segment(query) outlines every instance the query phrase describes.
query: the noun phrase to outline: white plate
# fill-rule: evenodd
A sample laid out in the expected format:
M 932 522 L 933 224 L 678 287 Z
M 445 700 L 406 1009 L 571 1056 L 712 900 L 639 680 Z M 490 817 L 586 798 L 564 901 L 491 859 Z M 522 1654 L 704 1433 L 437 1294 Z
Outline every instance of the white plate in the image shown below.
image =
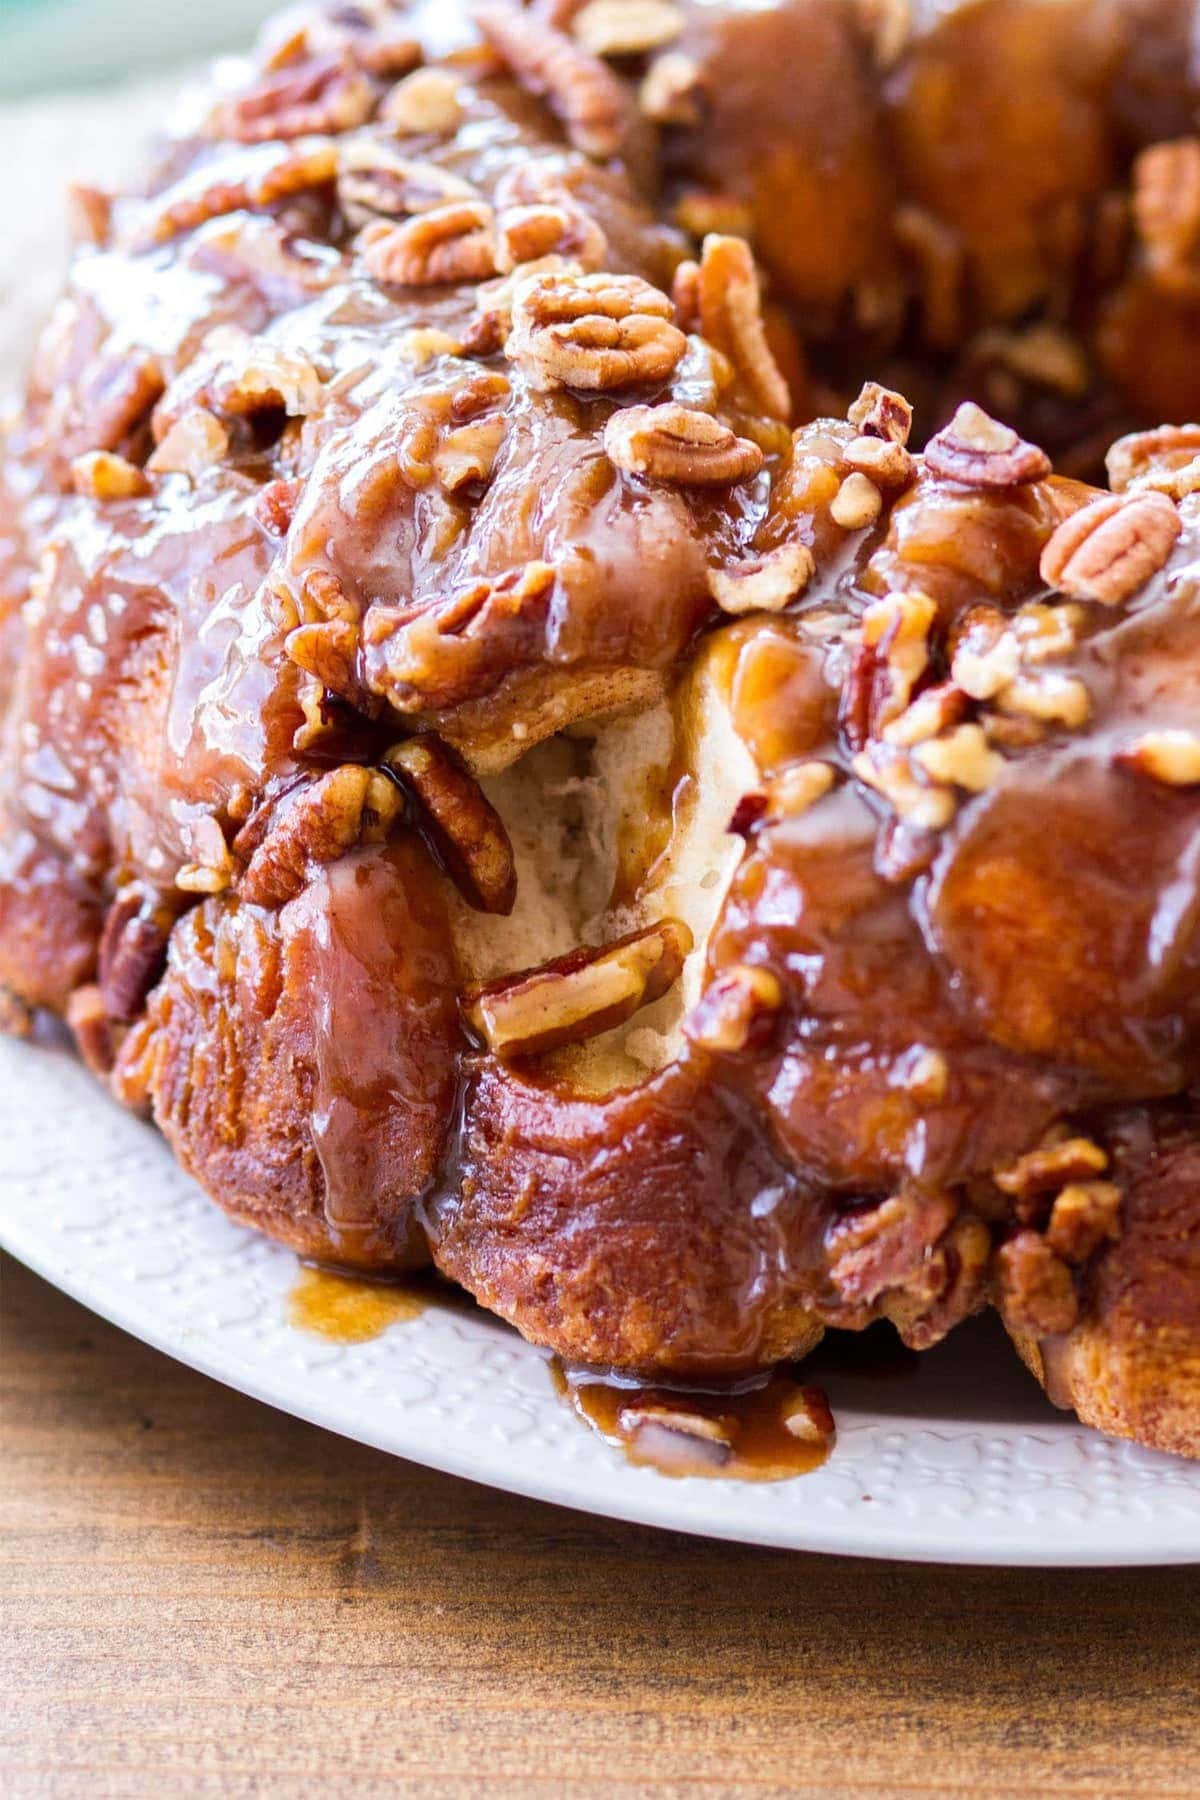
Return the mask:
M 0 1041 L 0 1239 L 10 1251 L 95 1311 L 183 1362 L 297 1416 L 397 1455 L 543 1500 L 684 1531 L 790 1548 L 950 1562 L 1087 1565 L 1200 1561 L 1200 1466 L 1103 1438 L 1053 1413 L 989 1320 L 965 1327 L 903 1379 L 832 1376 L 825 1381 L 838 1423 L 838 1443 L 827 1465 L 811 1474 L 773 1485 L 674 1479 L 633 1467 L 579 1422 L 554 1391 L 546 1360 L 508 1328 L 484 1314 L 436 1304 L 367 1343 L 344 1347 L 296 1330 L 287 1322 L 287 1298 L 298 1270 L 292 1254 L 228 1222 L 174 1162 L 159 1136 L 112 1104 L 82 1068 L 62 1050 Z

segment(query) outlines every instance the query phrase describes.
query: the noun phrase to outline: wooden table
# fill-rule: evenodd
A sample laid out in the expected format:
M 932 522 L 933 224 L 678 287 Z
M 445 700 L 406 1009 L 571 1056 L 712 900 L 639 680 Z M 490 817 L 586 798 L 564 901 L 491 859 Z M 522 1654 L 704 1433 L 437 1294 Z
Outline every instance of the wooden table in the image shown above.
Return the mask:
M 1200 1571 L 1000 1572 L 895 1566 L 743 1549 L 586 1518 L 458 1482 L 336 1438 L 226 1390 L 120 1334 L 9 1260 L 2 1269 L 2 1631 L 0 1635 L 0 1789 L 7 1795 L 492 1795 L 548 1796 L 723 1795 L 1200 1795 Z

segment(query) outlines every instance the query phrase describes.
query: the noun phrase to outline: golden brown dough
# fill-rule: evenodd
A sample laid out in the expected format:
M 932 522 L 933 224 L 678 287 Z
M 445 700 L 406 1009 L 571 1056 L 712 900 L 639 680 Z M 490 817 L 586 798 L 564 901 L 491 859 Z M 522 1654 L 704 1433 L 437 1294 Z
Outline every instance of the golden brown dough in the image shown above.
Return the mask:
M 993 1301 L 1046 1385 L 1102 1428 L 1198 1454 L 1193 1094 L 1200 1074 L 1200 426 L 1156 422 L 1192 410 L 1200 141 L 1189 134 L 1188 7 L 1169 0 L 982 0 L 950 8 L 787 0 L 769 6 L 489 0 L 477 10 L 370 3 L 287 15 L 133 195 L 84 197 L 88 230 L 6 447 L 3 619 L 12 661 L 0 769 L 0 980 L 8 1023 L 56 1010 L 119 1097 L 152 1113 L 182 1161 L 233 1215 L 320 1259 L 385 1272 L 429 1260 L 526 1333 L 573 1360 L 666 1378 L 727 1377 L 803 1355 L 824 1329 L 888 1320 L 919 1349 Z M 1112 447 L 1108 487 L 1077 478 L 1121 425 L 1155 423 Z

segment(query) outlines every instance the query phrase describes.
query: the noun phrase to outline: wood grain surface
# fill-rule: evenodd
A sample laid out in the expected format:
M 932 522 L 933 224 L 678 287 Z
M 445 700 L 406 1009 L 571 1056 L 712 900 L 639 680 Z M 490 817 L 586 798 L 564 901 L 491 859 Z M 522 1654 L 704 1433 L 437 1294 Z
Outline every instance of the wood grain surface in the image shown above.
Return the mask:
M 1138 1795 L 1200 1795 L 1200 1571 L 1022 1572 L 909 1567 L 742 1549 L 593 1519 L 456 1482 L 326 1434 L 222 1388 L 122 1335 L 8 1260 L 2 1278 L 0 1789 L 5 1795 L 490 1795 L 551 1796 Z

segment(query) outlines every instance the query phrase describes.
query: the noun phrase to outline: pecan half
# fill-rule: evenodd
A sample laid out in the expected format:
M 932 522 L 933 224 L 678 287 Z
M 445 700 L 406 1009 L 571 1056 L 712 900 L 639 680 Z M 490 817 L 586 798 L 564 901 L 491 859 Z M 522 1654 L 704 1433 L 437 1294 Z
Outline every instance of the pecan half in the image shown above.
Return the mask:
M 1182 528 L 1178 510 L 1166 496 L 1149 490 L 1125 495 L 1103 495 L 1062 521 L 1044 547 L 1039 566 L 1043 581 L 1064 594 L 1113 606 L 1128 599 L 1163 567 Z
M 604 160 L 618 154 L 629 128 L 631 107 L 625 88 L 606 64 L 540 18 L 502 0 L 485 0 L 473 8 L 473 17 L 485 39 L 511 69 L 518 81 L 537 97 L 545 99 L 566 130 L 572 145 L 587 154 Z
M 481 201 L 481 196 L 469 181 L 426 160 L 404 156 L 388 143 L 374 138 L 354 138 L 339 147 L 337 188 L 339 200 L 349 222 L 358 227 L 378 218 L 401 218 L 424 213 L 455 203 Z
M 98 952 L 97 983 L 107 1017 L 126 1024 L 139 1018 L 150 990 L 155 986 L 165 966 L 171 916 L 156 896 L 141 886 L 130 887 L 117 897 L 106 916 Z
M 517 286 L 512 300 L 512 327 L 505 346 L 507 356 L 524 368 L 533 384 L 544 389 L 564 386 L 594 391 L 667 381 L 686 350 L 686 339 L 672 322 L 673 305 L 667 296 L 637 276 L 605 274 L 579 275 L 548 273 L 529 277 Z
M 1105 462 L 1111 489 L 1119 494 L 1150 476 L 1169 474 L 1190 465 L 1200 454 L 1200 424 L 1185 425 L 1165 425 L 1149 430 L 1127 434 L 1114 442 L 1106 453 Z
M 359 127 L 368 119 L 375 98 L 372 84 L 347 56 L 326 56 L 264 75 L 251 89 L 216 106 L 206 126 L 210 136 L 231 138 L 246 144 L 313 134 L 333 134 Z
M 511 842 L 501 818 L 474 779 L 437 735 L 429 734 L 408 739 L 391 749 L 384 762 L 419 806 L 421 821 L 435 854 L 469 906 L 484 913 L 508 915 L 516 898 L 516 874 Z
M 402 810 L 403 797 L 395 782 L 378 769 L 348 763 L 294 790 L 278 805 L 253 817 L 235 840 L 234 849 L 241 855 L 254 846 L 240 889 L 241 897 L 252 904 L 278 907 L 302 891 L 312 865 L 330 863 L 362 843 L 382 841 Z
M 524 264 L 534 263 L 553 254 L 577 263 L 586 273 L 602 269 L 608 257 L 607 239 L 601 227 L 580 207 L 567 198 L 555 201 L 505 207 L 497 217 L 496 265 L 501 273 L 508 273 Z
M 359 239 L 364 263 L 371 275 L 381 283 L 404 286 L 446 285 L 484 280 L 496 272 L 494 218 L 491 207 L 482 201 L 460 201 L 438 207 L 395 225 L 379 219 L 366 227 Z
M 594 1037 L 618 1025 L 668 991 L 678 978 L 692 945 L 691 933 L 681 921 L 665 920 L 597 949 L 581 948 L 538 969 L 526 971 L 469 989 L 461 1004 L 468 1023 L 492 1051 L 508 1059 L 531 1056 Z
M 1021 439 L 1012 428 L 994 419 L 972 402 L 962 403 L 949 423 L 929 441 L 924 452 L 926 465 L 937 474 L 967 486 L 993 490 L 1003 490 L 1044 478 L 1051 472 L 1050 460 L 1040 448 Z
M 696 278 L 696 296 L 701 334 L 728 358 L 734 370 L 741 395 L 752 410 L 786 423 L 791 414 L 791 396 L 768 342 L 763 318 L 759 275 L 750 246 L 741 237 L 712 235 L 705 237 Z
M 604 448 L 611 462 L 623 472 L 677 485 L 731 485 L 757 474 L 764 464 L 763 451 L 750 440 L 737 436 L 731 428 L 709 414 L 672 403 L 655 406 L 640 406 L 623 409 L 610 416 L 604 431 Z
M 133 246 L 140 249 L 168 241 L 181 233 L 192 231 L 211 220 L 242 211 L 266 208 L 290 196 L 325 186 L 334 180 L 337 170 L 337 147 L 326 137 L 286 144 L 265 144 L 255 149 L 229 152 L 191 172 L 148 203 L 135 230 Z
M 815 562 L 811 550 L 804 544 L 792 541 L 780 545 L 750 560 L 726 569 L 708 571 L 708 584 L 713 597 L 724 612 L 736 616 L 755 611 L 781 611 L 805 589 L 815 573 Z
M 670 0 L 588 0 L 574 16 L 571 26 L 572 36 L 584 49 L 599 57 L 623 57 L 643 55 L 666 46 L 680 36 L 685 22 L 681 9 Z
M 735 1421 L 688 1409 L 681 1395 L 679 1400 L 625 1405 L 619 1409 L 616 1423 L 620 1436 L 655 1462 L 657 1449 L 668 1466 L 673 1466 L 678 1458 L 681 1468 L 693 1463 L 698 1470 L 724 1468 L 735 1456 Z

